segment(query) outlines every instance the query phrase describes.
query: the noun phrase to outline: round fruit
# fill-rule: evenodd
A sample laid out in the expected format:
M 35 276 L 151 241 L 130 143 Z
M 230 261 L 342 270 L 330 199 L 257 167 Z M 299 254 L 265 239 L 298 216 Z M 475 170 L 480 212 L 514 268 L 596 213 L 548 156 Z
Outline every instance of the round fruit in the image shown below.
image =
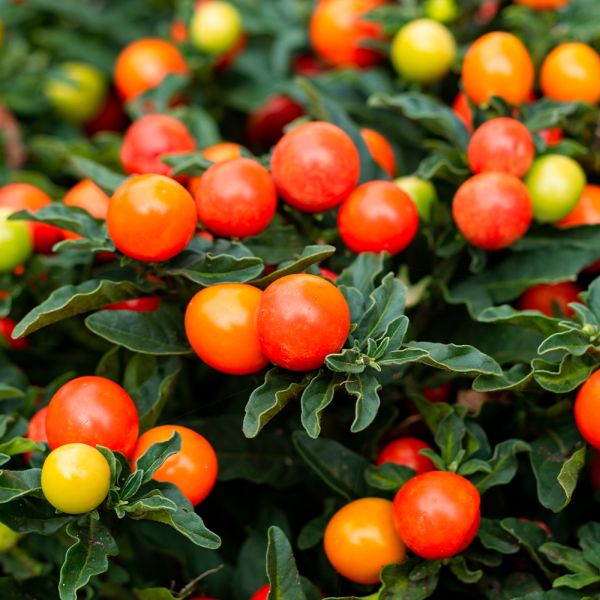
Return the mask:
M 47 443 L 48 441 L 46 429 L 46 421 L 48 409 L 47 406 L 42 408 L 32 416 L 29 421 L 25 437 L 35 442 L 40 442 Z M 28 452 L 24 454 L 25 461 L 29 462 L 32 452 Z
M 571 1 L 569 0 L 514 0 L 516 5 L 517 4 L 531 8 L 535 10 L 545 10 L 556 9 L 566 5 Z
M 321 276 L 322 276 L 328 279 L 334 283 L 337 279 L 338 275 L 334 272 L 329 269 L 323 267 L 319 268 L 319 269 Z
M 339 67 L 347 66 L 366 67 L 379 63 L 382 59 L 380 52 L 368 47 L 368 41 L 384 39 L 381 26 L 377 23 L 361 17 L 382 4 L 387 0 L 329 0 L 325 2 L 320 2 L 315 9 L 310 20 L 309 31 L 310 40 L 315 53 L 332 65 Z
M 232 142 L 221 142 L 205 148 L 202 152 L 204 158 L 214 163 L 218 163 L 237 158 L 242 156 L 241 152 L 243 149 L 242 145 Z
M 251 148 L 268 149 L 280 140 L 284 133 L 284 129 L 288 124 L 302 116 L 304 112 L 303 107 L 284 95 L 277 94 L 270 97 L 260 106 L 251 112 L 246 127 L 246 134 Z
M 415 470 L 417 475 L 430 471 L 435 470 L 435 466 L 431 459 L 420 453 L 420 450 L 432 448 L 428 444 L 417 438 L 409 437 L 405 437 L 394 440 L 386 445 L 379 453 L 376 460 L 376 465 L 381 465 L 385 463 L 393 463 L 405 466 Z
M 537 134 L 546 144 L 548 146 L 553 146 L 558 144 L 562 141 L 564 137 L 563 132 L 560 128 L 551 128 L 538 131 Z
M 428 560 L 437 560 L 451 557 L 463 551 L 472 541 L 478 531 L 480 520 L 480 494 L 474 485 L 465 478 L 450 472 L 432 471 L 415 477 L 403 485 L 394 497 L 394 519 L 396 530 L 406 545 L 417 555 Z
M 580 389 L 577 394 L 574 406 L 575 421 L 580 433 L 587 442 L 597 450 L 600 450 L 600 371 L 595 371 L 587 380 Z
M 28 348 L 28 342 L 26 338 L 13 339 L 12 334 L 16 325 L 15 321 L 8 317 L 0 317 L 0 346 L 4 345 L 13 350 L 23 350 Z
M 409 82 L 430 83 L 438 80 L 445 76 L 453 65 L 456 55 L 456 44 L 452 33 L 443 25 L 436 21 L 429 19 L 417 19 L 402 27 L 395 36 L 391 48 L 391 61 L 398 74 Z
M 285 135 L 275 147 L 271 160 L 271 170 L 277 189 L 287 203 L 304 212 L 321 212 L 335 207 L 347 197 L 357 184 L 360 173 L 360 161 L 358 152 L 350 137 L 340 127 L 324 122 L 311 122 L 299 126 Z
M 97 219 L 105 219 L 107 214 L 110 198 L 105 192 L 90 179 L 84 179 L 71 188 L 63 198 L 63 203 L 68 206 L 73 206 L 81 208 L 85 210 Z
M 488 172 L 473 176 L 461 185 L 454 196 L 452 210 L 455 222 L 459 230 L 469 243 L 485 250 L 500 250 L 513 244 L 525 234 L 531 222 L 533 212 L 531 199 L 525 186 L 517 177 L 504 173 Z
M 27 210 L 35 212 L 42 208 L 51 204 L 52 200 L 48 195 L 36 186 L 26 183 L 13 183 L 0 188 L 0 208 L 10 208 L 14 211 Z M 33 245 L 36 252 L 43 253 L 49 253 L 54 245 L 63 239 L 63 233 L 59 228 L 43 223 L 32 222 L 28 222 L 33 236 Z
M 211 444 L 201 435 L 187 427 L 172 425 L 164 425 L 150 429 L 140 436 L 134 452 L 133 463 L 135 464 L 151 445 L 170 439 L 175 431 L 181 436 L 181 449 L 175 454 L 170 456 L 160 468 L 154 473 L 153 477 L 156 481 L 169 482 L 177 486 L 181 492 L 192 505 L 196 505 L 208 496 L 216 481 L 218 470 L 217 457 Z
M 527 101 L 532 91 L 534 79 L 534 68 L 532 60 L 528 51 L 521 41 L 513 35 L 505 32 L 492 32 L 482 36 L 471 45 L 464 59 L 462 70 L 462 82 L 467 96 L 477 105 L 487 102 L 492 96 L 499 96 L 510 104 L 518 105 Z
M 595 225 L 600 224 L 600 186 L 589 184 L 586 185 L 580 198 L 574 209 L 563 219 L 557 224 L 562 227 L 570 227 L 584 225 Z
M 275 213 L 277 205 L 277 193 L 271 176 L 265 168 L 254 160 L 247 158 L 238 158 L 212 165 L 203 175 L 195 186 L 194 195 L 200 223 L 217 236 L 243 238 L 257 235 L 268 227 Z
M 257 324 L 260 345 L 263 353 L 276 365 L 295 371 L 307 371 L 322 366 L 327 355 L 338 352 L 344 344 L 350 331 L 350 312 L 345 298 L 335 285 L 323 278 L 308 274 L 295 274 L 282 277 L 269 285 L 264 292 L 258 309 Z
M 361 130 L 361 135 L 373 159 L 383 170 L 391 178 L 395 177 L 396 171 L 396 161 L 393 148 L 386 138 L 377 131 L 363 127 Z
M 432 210 L 434 206 L 438 201 L 436 189 L 430 181 L 414 176 L 407 176 L 396 179 L 394 183 L 401 189 L 408 194 L 415 204 L 419 218 L 424 222 L 429 222 Z
M 58 510 L 70 514 L 79 514 L 88 512 L 98 507 L 104 500 L 109 493 L 111 476 L 109 464 L 101 453 L 97 449 L 83 443 L 72 443 L 57 448 L 50 453 L 44 462 L 41 473 L 41 485 L 44 495 L 49 503 Z
M 596 104 L 600 101 L 600 55 L 589 45 L 577 42 L 571 42 L 559 45 L 548 54 L 542 65 L 540 80 L 541 88 L 545 96 L 551 99 L 564 102 L 573 101 L 578 101 Z
M 359 186 L 343 203 L 338 213 L 338 227 L 340 235 L 345 244 L 354 252 L 379 252 L 386 251 L 392 254 L 396 254 L 408 246 L 414 238 L 418 229 L 418 214 L 415 204 L 408 194 L 391 182 L 373 181 Z
M 422 393 L 423 395 L 429 402 L 434 403 L 442 402 L 446 403 L 449 401 L 452 390 L 452 384 L 449 382 L 439 386 L 431 387 L 427 387 L 423 388 Z
M 125 310 L 137 312 L 152 312 L 157 310 L 160 306 L 160 297 L 143 297 L 134 299 L 122 301 L 105 306 L 102 310 L 111 310 L 115 311 L 120 310 Z
M 459 13 L 457 5 L 455 0 L 426 0 L 424 8 L 427 17 L 443 23 L 447 23 L 452 21 L 458 17 Z
M 194 350 L 205 363 L 222 372 L 233 374 L 249 374 L 260 370 L 268 364 L 268 360 L 263 354 L 260 347 L 257 328 L 257 312 L 263 293 L 260 289 L 244 284 L 230 283 L 213 285 L 198 292 L 188 304 L 185 317 L 185 326 L 188 339 Z
M 172 167 L 161 161 L 161 157 L 167 154 L 191 152 L 196 149 L 196 142 L 186 127 L 178 120 L 167 115 L 157 114 L 152 114 L 143 117 L 132 124 L 125 133 L 120 152 L 120 159 L 126 174 L 140 174 L 153 173 L 167 175 L 172 171 Z
M 327 558 L 337 572 L 351 581 L 362 584 L 378 584 L 381 569 L 387 565 L 404 561 L 406 557 L 406 547 L 394 529 L 393 506 L 391 501 L 379 498 L 363 498 L 349 503 L 336 512 L 327 525 L 324 535 L 324 547 Z
M 0 522 L 0 554 L 4 554 L 13 547 L 15 546 L 18 541 L 23 535 L 14 531 L 7 526 Z
M 117 94 L 110 89 L 104 102 L 97 114 L 90 120 L 85 123 L 85 130 L 88 135 L 93 135 L 100 132 L 110 131 L 111 132 L 121 132 L 128 123 L 128 119 L 124 112 L 122 104 Z
M 69 443 L 80 443 L 92 446 L 100 445 L 119 452 L 129 457 L 135 445 L 139 429 L 139 421 L 136 407 L 129 395 L 120 385 L 106 378 L 94 376 L 83 376 L 72 380 L 63 385 L 54 395 L 49 404 L 46 422 L 46 429 L 50 448 L 54 449 Z
M 520 310 L 536 310 L 550 317 L 555 317 L 557 313 L 569 317 L 573 315 L 574 311 L 569 307 L 569 303 L 576 302 L 581 302 L 579 299 L 579 294 L 582 290 L 576 283 L 570 282 L 560 282 L 553 284 L 539 284 L 531 287 L 524 292 L 519 300 L 519 306 Z
M 77 124 L 86 122 L 98 114 L 106 98 L 108 85 L 104 74 L 93 66 L 85 63 L 67 62 L 60 65 L 46 83 L 44 89 L 45 94 L 56 113 L 63 119 Z
M 267 600 L 269 595 L 270 589 L 270 585 L 266 584 L 257 591 L 251 596 L 250 600 Z
M 164 175 L 138 175 L 125 181 L 115 192 L 110 202 L 107 218 L 108 233 L 119 250 L 134 259 L 151 262 L 165 261 L 179 254 L 189 242 L 195 233 L 197 221 L 197 212 L 192 196 L 178 183 Z
M 525 179 L 532 201 L 534 218 L 539 222 L 554 222 L 563 219 L 575 208 L 582 194 L 587 182 L 585 173 L 579 164 L 572 158 L 561 155 L 546 155 L 535 160 Z
M 8 218 L 14 211 L 9 208 L 0 208 L 0 273 L 10 272 L 16 267 L 20 265 L 30 257 L 33 251 L 33 245 L 32 234 L 27 222 L 23 221 L 9 221 Z
M 114 75 L 114 82 L 117 90 L 123 99 L 130 100 L 147 91 L 159 85 L 167 75 L 172 74 L 187 75 L 188 68 L 183 57 L 176 46 L 164 40 L 156 38 L 143 38 L 132 42 L 121 51 L 115 64 Z
M 238 11 L 231 3 L 219 0 L 209 0 L 198 4 L 191 21 L 189 33 L 192 44 L 200 51 L 215 55 L 221 55 L 231 49 L 239 38 L 243 35 L 242 20 Z
M 487 171 L 499 171 L 509 173 L 521 178 L 529 169 L 535 157 L 535 149 L 532 137 L 527 127 L 515 119 L 506 117 L 500 117 L 488 121 L 481 125 L 473 134 L 469 143 L 467 151 L 469 166 L 474 173 L 479 173 Z

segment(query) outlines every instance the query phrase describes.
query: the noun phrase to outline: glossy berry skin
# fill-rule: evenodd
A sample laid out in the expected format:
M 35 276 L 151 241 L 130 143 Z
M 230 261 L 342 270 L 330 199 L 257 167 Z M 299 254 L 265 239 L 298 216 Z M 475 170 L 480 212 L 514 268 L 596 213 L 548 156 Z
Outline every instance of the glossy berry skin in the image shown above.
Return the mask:
M 339 67 L 357 67 L 362 68 L 374 65 L 380 62 L 382 58 L 380 53 L 373 49 L 366 47 L 368 41 L 382 39 L 383 35 L 379 24 L 362 18 L 366 13 L 385 3 L 385 0 L 328 0 L 317 5 L 310 20 L 309 31 L 310 40 L 315 53 L 332 66 Z
M 520 5 L 525 6 L 531 8 L 535 10 L 548 10 L 557 9 L 568 4 L 571 0 L 514 0 L 514 3 Z
M 152 312 L 157 310 L 160 306 L 160 297 L 143 297 L 134 299 L 122 301 L 105 306 L 102 310 L 111 310 L 115 311 L 122 310 L 126 310 L 136 312 Z
M 251 147 L 261 149 L 268 149 L 279 141 L 284 134 L 284 128 L 290 123 L 304 114 L 303 108 L 287 96 L 278 94 L 270 97 L 260 106 L 251 112 L 246 125 L 246 136 Z
M 44 495 L 49 503 L 57 509 L 68 514 L 80 514 L 88 512 L 98 507 L 104 500 L 108 494 L 110 486 L 110 468 L 105 458 L 96 448 L 80 443 L 72 443 L 60 447 L 52 451 L 45 460 L 41 473 L 41 485 Z
M 338 213 L 338 227 L 340 235 L 345 244 L 354 252 L 379 252 L 386 251 L 393 255 L 406 248 L 413 240 L 418 229 L 418 213 L 415 204 L 408 194 L 391 182 L 373 181 L 361 185 L 344 201 Z
M 161 157 L 167 154 L 191 152 L 196 149 L 196 142 L 184 124 L 171 116 L 159 114 L 152 114 L 143 117 L 132 124 L 125 133 L 120 153 L 121 162 L 126 173 L 131 174 L 138 174 L 153 173 L 167 175 L 172 171 L 172 167 L 161 161 Z
M 195 203 L 187 190 L 174 180 L 161 175 L 139 175 L 126 180 L 115 192 L 111 200 L 107 217 L 107 224 L 109 235 L 119 250 L 128 256 L 141 261 L 154 262 L 165 261 L 179 254 L 189 242 L 195 233 L 197 221 L 197 213 Z
M 263 352 L 274 364 L 293 371 L 308 371 L 322 366 L 327 355 L 338 352 L 344 344 L 348 336 L 350 328 L 350 313 L 347 302 L 341 292 L 330 282 L 324 278 L 308 274 L 294 274 L 280 278 L 269 285 L 264 292 L 258 309 L 257 324 L 260 345 Z
M 216 481 L 218 470 L 217 457 L 211 444 L 201 435 L 187 427 L 172 425 L 164 425 L 150 429 L 140 436 L 133 457 L 134 465 L 152 444 L 170 439 L 176 430 L 181 437 L 181 449 L 176 453 L 168 458 L 165 462 L 154 474 L 153 478 L 157 481 L 170 482 L 177 486 L 181 492 L 192 505 L 196 505 L 208 496 Z
M 103 73 L 93 65 L 79 62 L 65 62 L 58 66 L 51 77 L 45 82 L 44 91 L 56 114 L 65 120 L 77 124 L 82 124 L 96 116 L 99 112 L 106 98 L 107 92 L 107 82 Z
M 406 556 L 406 547 L 396 532 L 394 526 L 392 501 L 380 498 L 362 498 L 347 504 L 335 513 L 327 525 L 324 535 L 324 544 L 325 554 L 335 570 L 347 579 L 360 584 L 378 584 L 381 569 L 389 564 L 402 562 Z
M 409 437 L 405 437 L 394 440 L 386 445 L 379 453 L 376 460 L 376 465 L 381 465 L 385 463 L 393 463 L 405 466 L 414 469 L 417 475 L 430 471 L 435 470 L 435 464 L 427 457 L 419 453 L 422 449 L 432 449 L 428 444 L 417 438 Z
M 561 227 L 569 227 L 585 225 L 595 225 L 600 224 L 600 186 L 592 184 L 587 184 L 578 202 L 573 210 L 563 219 L 557 224 Z
M 397 73 L 407 81 L 425 84 L 436 81 L 444 77 L 452 67 L 456 54 L 456 45 L 453 35 L 445 26 L 438 22 L 430 19 L 416 19 L 403 26 L 394 37 L 391 48 L 391 61 Z
M 358 152 L 350 137 L 339 127 L 325 122 L 311 122 L 299 126 L 285 135 L 275 147 L 271 160 L 271 172 L 279 193 L 287 203 L 303 212 L 321 212 L 335 207 L 347 197 L 357 184 L 360 173 L 360 162 Z
M 500 117 L 485 122 L 474 132 L 468 146 L 467 153 L 469 165 L 474 174 L 489 171 L 498 171 L 508 173 L 520 178 L 528 171 L 535 157 L 535 149 L 532 137 L 526 126 L 515 119 L 506 117 Z
M 29 259 L 33 251 L 33 245 L 32 234 L 27 222 L 23 221 L 9 221 L 8 218 L 14 211 L 8 208 L 0 208 L 0 273 L 8 273 Z
M 157 38 L 143 38 L 132 42 L 121 51 L 115 64 L 114 75 L 115 86 L 121 97 L 125 100 L 130 100 L 159 85 L 167 75 L 172 74 L 187 75 L 188 68 L 183 57 L 177 47 L 167 41 Z
M 396 171 L 396 161 L 393 148 L 386 138 L 380 132 L 364 127 L 361 131 L 361 135 L 373 159 L 383 170 L 390 178 L 395 177 Z
M 214 163 L 218 163 L 241 157 L 241 152 L 243 149 L 242 145 L 232 142 L 221 142 L 205 148 L 202 152 L 203 156 L 208 160 Z
M 35 442 L 40 442 L 47 443 L 48 441 L 46 429 L 46 421 L 48 408 L 46 405 L 34 414 L 29 421 L 25 437 Z M 25 461 L 29 462 L 32 452 L 28 452 L 24 454 Z
M 84 127 L 87 134 L 91 136 L 103 131 L 120 132 L 127 126 L 128 119 L 124 112 L 120 99 L 113 90 L 109 90 L 104 102 L 99 111 L 94 117 L 85 123 Z
M 427 387 L 423 388 L 422 393 L 427 400 L 432 403 L 443 402 L 447 403 L 450 399 L 450 397 L 452 390 L 452 384 L 449 382 L 439 386 L 433 387 Z
M 243 238 L 257 235 L 268 227 L 275 213 L 277 204 L 277 193 L 271 176 L 265 168 L 254 160 L 247 158 L 237 158 L 212 165 L 202 176 L 194 191 L 194 197 L 201 224 L 214 234 L 221 237 L 232 237 Z
M 594 448 L 600 451 L 600 371 L 595 371 L 587 380 L 579 390 L 574 405 L 574 413 L 576 425 L 583 438 Z
M 94 376 L 83 376 L 72 380 L 63 385 L 54 395 L 49 404 L 46 422 L 46 429 L 50 448 L 54 449 L 69 443 L 83 443 L 91 446 L 102 445 L 114 451 L 120 452 L 129 457 L 136 443 L 139 430 L 139 422 L 137 410 L 131 398 L 121 386 L 106 378 Z
M 397 532 L 406 545 L 417 555 L 428 560 L 437 560 L 451 557 L 463 551 L 471 542 L 478 531 L 480 520 L 480 494 L 474 485 L 465 478 L 450 472 L 440 471 L 431 471 L 415 477 L 403 485 L 394 497 L 394 521 Z
M 589 45 L 577 42 L 571 42 L 559 45 L 548 54 L 542 65 L 540 80 L 541 89 L 546 97 L 554 100 L 566 102 L 571 101 L 580 101 L 595 105 L 600 101 L 600 55 Z
M 197 4 L 190 25 L 190 40 L 197 49 L 203 52 L 214 55 L 221 55 L 232 49 L 237 41 L 243 34 L 243 28 L 240 14 L 232 3 L 219 0 L 207 0 Z
M 568 215 L 576 206 L 582 194 L 587 182 L 585 173 L 580 165 L 571 157 L 555 154 L 549 154 L 536 159 L 525 178 L 525 182 L 531 196 L 535 220 L 542 223 L 559 221 Z
M 521 41 L 513 35 L 505 32 L 492 32 L 482 36 L 471 45 L 464 59 L 462 70 L 462 81 L 466 95 L 477 105 L 487 102 L 494 95 L 501 97 L 510 104 L 519 105 L 527 101 L 532 91 L 534 79 L 534 66 L 528 51 Z
M 268 600 L 268 598 L 270 590 L 270 585 L 266 584 L 258 590 L 251 596 L 250 600 Z
M 36 212 L 40 209 L 51 204 L 52 200 L 46 193 L 39 188 L 29 183 L 12 183 L 0 188 L 0 208 L 9 208 L 13 211 L 28 210 L 32 212 Z M 32 233 L 34 249 L 36 252 L 46 254 L 51 252 L 53 246 L 64 238 L 62 232 L 59 228 L 44 223 L 28 222 Z
M 528 190 L 519 179 L 506 173 L 489 172 L 475 175 L 462 184 L 454 196 L 452 210 L 455 222 L 462 235 L 474 246 L 490 251 L 503 249 L 513 244 L 525 234 L 532 220 L 533 209 Z
M 29 344 L 26 338 L 13 339 L 12 334 L 16 324 L 14 320 L 8 317 L 0 317 L 0 337 L 2 338 L 2 342 L 0 342 L 0 347 L 4 345 L 13 350 L 24 350 L 28 348 Z
M 396 179 L 394 184 L 408 194 L 415 204 L 420 220 L 426 223 L 430 221 L 432 211 L 438 200 L 436 189 L 430 181 L 414 176 L 409 176 Z
M 95 218 L 100 219 L 105 219 L 107 214 L 110 198 L 105 192 L 90 179 L 84 179 L 71 188 L 63 198 L 63 203 L 68 206 L 73 206 L 81 208 L 85 210 Z
M 579 298 L 579 294 L 582 290 L 576 283 L 567 281 L 551 284 L 539 284 L 531 287 L 525 291 L 519 300 L 519 308 L 522 310 L 536 310 L 550 317 L 555 317 L 557 313 L 565 316 L 570 317 L 574 314 L 573 310 L 569 307 L 569 303 L 576 302 L 581 302 Z
M 253 373 L 265 367 L 269 361 L 263 354 L 260 347 L 257 328 L 257 313 L 263 292 L 257 288 L 244 284 L 229 283 L 213 285 L 198 292 L 188 304 L 185 317 L 185 326 L 188 339 L 194 350 L 205 363 L 222 372 L 239 375 Z

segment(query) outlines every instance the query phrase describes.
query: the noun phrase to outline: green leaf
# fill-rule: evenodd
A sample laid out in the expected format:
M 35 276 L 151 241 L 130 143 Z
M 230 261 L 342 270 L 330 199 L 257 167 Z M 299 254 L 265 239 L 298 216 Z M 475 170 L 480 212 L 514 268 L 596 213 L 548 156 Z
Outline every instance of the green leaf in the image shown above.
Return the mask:
M 383 584 L 377 600 L 396 600 L 400 598 L 404 600 L 423 600 L 432 595 L 438 584 L 439 573 L 441 566 L 441 561 L 428 561 L 416 564 L 414 560 L 409 560 L 401 564 L 388 565 L 382 570 L 381 579 Z
M 267 371 L 264 383 L 253 391 L 246 405 L 243 426 L 244 435 L 249 438 L 256 437 L 263 427 L 293 399 L 297 397 L 301 391 L 305 389 L 313 375 L 311 374 L 303 376 L 276 368 Z
M 577 356 L 570 354 L 566 354 L 562 359 L 559 364 L 549 362 L 543 359 L 534 359 L 532 362 L 534 380 L 544 389 L 556 393 L 565 393 L 574 390 L 585 381 L 597 367 L 596 359 L 592 355 Z
M 380 276 L 384 269 L 384 264 L 385 254 L 379 253 L 360 253 L 355 259 L 350 266 L 344 269 L 339 276 L 336 282 L 340 288 L 344 287 L 355 288 L 365 298 L 369 297 L 375 288 L 375 281 Z
M 252 281 L 252 285 L 262 289 L 266 288 L 272 282 L 286 275 L 300 273 L 304 271 L 309 267 L 329 258 L 335 251 L 335 247 L 327 245 L 315 245 L 313 246 L 308 246 L 304 249 L 299 258 L 288 264 L 285 264 L 269 274 L 259 279 Z
M 166 274 L 181 276 L 202 286 L 208 286 L 216 284 L 233 282 L 240 283 L 248 282 L 258 276 L 263 270 L 264 266 L 261 258 L 248 256 L 237 257 L 229 254 L 214 254 L 210 252 L 197 253 L 186 250 L 169 262 L 165 268 Z
M 503 528 L 500 521 L 495 519 L 491 519 L 483 517 L 481 520 L 477 535 L 480 541 L 485 548 L 499 552 L 503 554 L 516 554 L 519 550 L 519 545 L 515 540 L 514 536 L 510 534 L 507 530 Z
M 476 486 L 481 494 L 484 493 L 494 486 L 504 485 L 512 481 L 517 471 L 518 465 L 516 454 L 520 452 L 526 452 L 530 450 L 530 446 L 526 442 L 516 439 L 510 439 L 500 443 L 495 447 L 493 456 L 489 461 L 489 465 L 491 469 L 489 473 L 477 473 L 472 476 L 471 480 Z
M 137 520 L 148 519 L 152 513 L 159 513 L 163 514 L 169 511 L 174 512 L 178 509 L 175 502 L 167 498 L 158 490 L 153 490 L 145 495 L 135 499 L 128 503 L 124 503 L 116 507 L 117 516 L 120 518 L 127 516 Z
M 321 429 L 321 416 L 324 410 L 332 402 L 336 388 L 341 384 L 341 377 L 326 370 L 320 370 L 303 391 L 300 399 L 301 405 L 301 421 L 304 428 L 310 437 L 315 438 L 319 436 Z
M 72 521 L 75 517 L 57 512 L 44 498 L 31 495 L 23 495 L 15 500 L 0 505 L 0 521 L 19 533 L 37 533 L 48 536 L 53 534 Z
M 371 487 L 382 490 L 389 491 L 396 491 L 402 487 L 408 480 L 415 476 L 415 471 L 411 468 L 403 465 L 392 463 L 384 463 L 378 466 L 372 465 L 367 468 L 365 472 L 365 479 L 367 484 Z
M 219 536 L 207 529 L 199 515 L 195 513 L 192 506 L 175 486 L 169 483 L 155 482 L 151 482 L 152 488 L 160 490 L 165 497 L 175 503 L 178 508 L 174 511 L 170 510 L 156 511 L 152 511 L 145 514 L 143 518 L 149 520 L 163 523 L 171 527 L 187 538 L 194 544 L 201 547 L 211 549 L 215 549 L 219 547 L 221 543 Z
M 114 344 L 122 346 L 134 352 L 157 355 L 190 354 L 191 350 L 183 327 L 183 315 L 179 308 L 162 303 L 158 310 L 149 312 L 117 311 L 108 310 L 96 312 L 85 319 L 86 326 L 94 333 Z
M 164 463 L 170 456 L 180 451 L 181 447 L 181 435 L 175 430 L 170 438 L 166 440 L 152 444 L 144 454 L 137 460 L 136 465 L 137 469 L 142 470 L 144 474 L 142 482 L 145 483 L 151 480 L 154 474 Z
M 322 438 L 312 440 L 305 432 L 295 431 L 293 435 L 293 442 L 301 457 L 315 472 L 319 477 L 337 493 L 350 500 L 366 496 L 366 487 L 363 475 L 368 463 L 365 458 L 335 441 Z
M 587 561 L 584 557 L 582 551 L 554 542 L 547 542 L 540 547 L 540 552 L 545 555 L 550 562 L 556 565 L 563 566 L 572 572 L 598 576 L 598 572 L 596 568 Z
M 546 533 L 537 525 L 530 521 L 513 518 L 506 518 L 501 521 L 502 528 L 516 539 L 522 547 L 524 547 L 543 572 L 550 577 L 549 569 L 542 559 L 539 554 L 539 549 L 547 540 Z
M 351 348 L 345 348 L 340 352 L 335 354 L 331 354 L 326 357 L 325 362 L 326 366 L 332 371 L 339 373 L 352 373 L 356 374 L 364 372 L 370 362 L 370 361 L 358 348 L 355 347 Z
M 40 478 L 41 474 L 41 469 L 31 469 L 18 471 L 0 470 L 0 504 L 11 502 L 19 498 L 38 492 L 41 488 Z
M 585 459 L 585 446 L 577 429 L 574 425 L 559 429 L 549 430 L 531 444 L 530 461 L 537 483 L 538 498 L 542 506 L 558 513 L 569 504 Z
M 310 521 L 302 528 L 298 536 L 297 545 L 300 550 L 306 550 L 314 547 L 320 543 L 323 537 L 325 529 L 331 518 L 336 511 L 337 503 L 333 498 L 326 498 L 323 513 Z
M 17 325 L 13 333 L 13 337 L 19 338 L 64 319 L 105 306 L 112 303 L 139 297 L 143 288 L 127 280 L 117 281 L 92 279 L 78 285 L 66 285 L 52 292 L 49 297 L 27 314 Z
M 37 443 L 30 439 L 21 437 L 16 437 L 0 443 L 0 453 L 6 455 L 11 456 L 44 449 L 44 444 Z
M 473 571 L 468 566 L 464 556 L 459 556 L 451 559 L 450 562 L 450 570 L 458 579 L 464 583 L 471 584 L 478 582 L 483 577 L 483 571 L 480 569 Z
M 561 102 L 544 98 L 536 102 L 522 106 L 523 121 L 530 131 L 534 132 L 538 132 L 545 129 L 552 128 L 565 123 L 567 119 L 578 113 L 582 113 L 590 111 L 590 107 L 584 103 L 580 102 Z
M 266 561 L 267 563 L 267 571 L 270 585 L 269 600 L 306 600 L 297 568 L 290 544 L 286 536 L 280 528 L 274 526 L 269 528 L 268 533 L 268 544 Z
M 114 172 L 100 164 L 86 158 L 79 156 L 71 156 L 71 162 L 73 167 L 82 177 L 86 177 L 93 180 L 99 187 L 103 188 L 106 193 L 113 194 L 118 187 L 126 180 L 126 176 Z
M 118 552 L 117 545 L 110 532 L 94 515 L 87 515 L 78 521 L 69 523 L 65 532 L 75 541 L 67 550 L 64 562 L 60 571 L 59 592 L 61 600 L 77 600 L 77 591 L 87 585 L 91 577 L 105 572 L 108 568 L 108 556 L 115 556 Z
M 462 441 L 467 431 L 465 426 L 464 419 L 454 412 L 448 412 L 440 422 L 435 433 L 435 441 L 441 451 L 441 455 L 443 460 L 446 465 L 450 465 L 456 460 L 458 455 L 462 448 Z
M 128 362 L 125 372 L 123 385 L 135 402 L 140 419 L 140 428 L 144 430 L 154 425 L 159 418 L 166 403 L 173 393 L 181 371 L 182 365 L 181 360 L 175 356 L 159 357 L 143 354 L 137 354 Z
M 366 372 L 359 374 L 350 374 L 345 382 L 345 388 L 348 394 L 355 396 L 356 400 L 355 411 L 355 416 L 351 426 L 351 431 L 355 433 L 365 430 L 374 420 L 380 407 L 380 400 L 378 392 L 382 386 L 377 377 L 373 372 Z
M 369 105 L 377 107 L 390 109 L 399 111 L 409 119 L 417 121 L 433 134 L 438 135 L 465 150 L 469 140 L 469 135 L 463 123 L 450 108 L 432 97 L 418 92 L 408 92 L 391 96 L 384 94 L 376 94 L 369 99 Z
M 417 361 L 428 365 L 458 373 L 469 374 L 502 375 L 502 370 L 494 359 L 471 346 L 465 345 L 446 344 L 427 342 L 410 342 L 405 345 L 413 349 L 419 349 L 427 352 L 427 355 Z

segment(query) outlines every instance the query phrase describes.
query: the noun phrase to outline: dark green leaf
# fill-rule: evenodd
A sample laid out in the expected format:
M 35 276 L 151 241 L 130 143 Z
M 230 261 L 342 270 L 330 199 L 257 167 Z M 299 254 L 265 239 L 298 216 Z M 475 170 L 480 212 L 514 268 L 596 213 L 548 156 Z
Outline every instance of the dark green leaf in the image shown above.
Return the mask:
M 268 545 L 266 561 L 267 563 L 267 570 L 270 586 L 269 598 L 272 600 L 306 600 L 290 544 L 287 538 L 283 532 L 279 527 L 270 527 L 268 531 Z

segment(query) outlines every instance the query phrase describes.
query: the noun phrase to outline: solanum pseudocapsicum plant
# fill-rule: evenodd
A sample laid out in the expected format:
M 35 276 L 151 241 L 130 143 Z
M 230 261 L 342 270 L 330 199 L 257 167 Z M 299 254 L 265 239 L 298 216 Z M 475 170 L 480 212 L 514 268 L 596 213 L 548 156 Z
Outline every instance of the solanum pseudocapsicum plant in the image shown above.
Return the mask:
M 598 102 L 600 13 L 595 0 L 518 0 L 514 2 L 342 0 L 308 1 L 59 2 L 26 1 L 1 8 L 7 37 L 0 49 L 0 185 L 0 464 L 0 597 L 263 600 L 475 598 L 548 599 L 595 598 L 600 585 L 600 543 L 594 493 L 600 486 L 596 377 L 600 335 Z

